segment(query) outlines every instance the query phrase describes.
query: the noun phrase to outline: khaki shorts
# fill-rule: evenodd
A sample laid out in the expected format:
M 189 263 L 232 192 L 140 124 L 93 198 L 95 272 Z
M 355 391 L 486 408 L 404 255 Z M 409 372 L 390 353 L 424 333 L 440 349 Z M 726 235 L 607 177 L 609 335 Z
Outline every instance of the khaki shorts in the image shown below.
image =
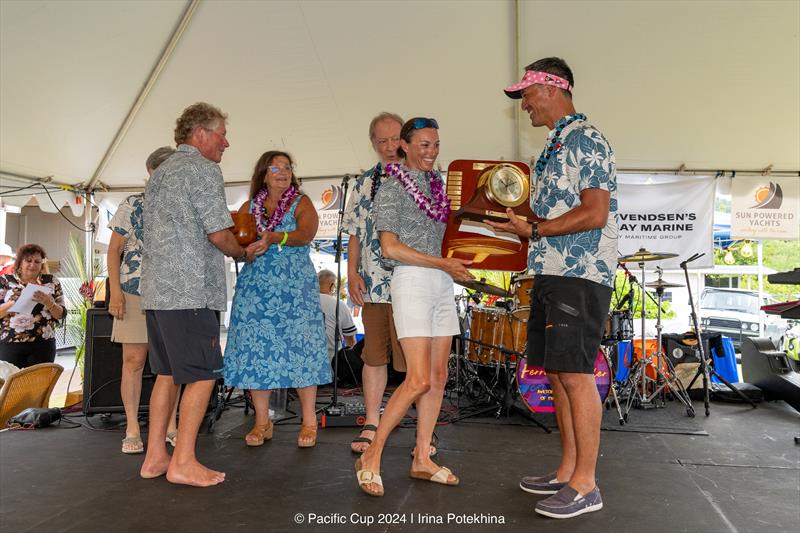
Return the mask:
M 112 341 L 122 343 L 148 343 L 147 329 L 144 311 L 141 308 L 141 297 L 136 295 L 125 293 L 125 309 L 122 321 L 114 317 L 112 331 Z
M 364 339 L 364 347 L 362 353 L 362 359 L 366 365 L 373 366 L 387 365 L 391 359 L 394 370 L 401 372 L 406 372 L 406 362 L 401 346 L 398 340 L 394 322 L 391 304 L 381 303 L 364 303 L 362 317 L 365 332 Z

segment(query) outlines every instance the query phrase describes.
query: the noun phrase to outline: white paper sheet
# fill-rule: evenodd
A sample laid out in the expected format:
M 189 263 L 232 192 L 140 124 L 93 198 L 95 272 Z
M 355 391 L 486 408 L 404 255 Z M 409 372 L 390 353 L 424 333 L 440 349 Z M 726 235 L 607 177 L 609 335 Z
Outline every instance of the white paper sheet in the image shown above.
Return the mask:
M 521 242 L 518 236 L 512 233 L 494 229 L 486 223 L 479 222 L 474 220 L 464 219 L 459 227 L 459 231 L 464 232 L 482 235 L 519 244 Z
M 51 287 L 43 286 L 30 283 L 24 287 L 24 288 L 16 302 L 9 310 L 9 312 L 27 314 L 31 314 L 33 309 L 37 304 L 37 302 L 33 300 L 33 296 L 38 290 L 47 294 L 52 294 L 53 290 Z

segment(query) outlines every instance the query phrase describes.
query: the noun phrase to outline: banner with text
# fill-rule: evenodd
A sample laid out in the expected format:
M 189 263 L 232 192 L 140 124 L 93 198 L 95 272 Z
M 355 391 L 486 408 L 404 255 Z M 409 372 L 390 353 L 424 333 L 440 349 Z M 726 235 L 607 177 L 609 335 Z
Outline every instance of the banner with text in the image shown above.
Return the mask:
M 690 269 L 713 267 L 713 218 L 715 195 L 715 178 L 711 176 L 645 176 L 619 174 L 618 179 L 618 213 L 619 233 L 618 248 L 621 255 L 630 255 L 643 248 L 652 253 L 676 253 L 677 257 L 661 261 L 647 263 L 646 268 L 653 269 L 657 266 L 668 269 L 678 269 L 680 262 L 695 253 L 706 253 L 703 257 L 691 263 Z
M 317 211 L 319 219 L 319 226 L 315 239 L 336 239 L 338 226 L 340 205 L 343 199 L 343 191 L 341 179 L 333 178 L 325 179 L 304 180 L 301 186 L 302 190 L 312 201 Z M 353 186 L 351 181 L 348 186 Z M 346 245 L 346 236 L 344 240 Z
M 731 237 L 735 239 L 773 240 L 787 240 L 800 238 L 800 182 L 797 177 L 751 176 L 742 176 L 732 179 Z

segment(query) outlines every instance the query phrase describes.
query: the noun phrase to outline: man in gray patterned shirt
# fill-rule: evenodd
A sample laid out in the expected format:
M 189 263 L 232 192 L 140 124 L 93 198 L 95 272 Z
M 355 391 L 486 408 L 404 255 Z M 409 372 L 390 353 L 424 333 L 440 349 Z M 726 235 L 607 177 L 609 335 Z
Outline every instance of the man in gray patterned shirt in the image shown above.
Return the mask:
M 203 487 L 215 485 L 223 481 L 226 474 L 207 468 L 198 462 L 195 453 L 196 438 L 216 380 L 222 377 L 223 362 L 219 342 L 218 313 L 226 309 L 224 255 L 249 260 L 253 260 L 255 243 L 246 249 L 239 245 L 229 228 L 234 225 L 225 201 L 223 177 L 218 165 L 228 144 L 226 137 L 226 115 L 207 103 L 197 103 L 185 109 L 175 127 L 176 153 L 155 171 L 145 188 L 142 284 L 142 306 L 146 311 L 151 370 L 158 376 L 150 398 L 150 417 L 147 453 L 139 474 L 144 478 L 153 478 L 165 474 L 169 482 Z M 168 418 L 181 384 L 186 386 L 181 399 L 177 441 L 173 456 L 166 453 L 165 438 Z

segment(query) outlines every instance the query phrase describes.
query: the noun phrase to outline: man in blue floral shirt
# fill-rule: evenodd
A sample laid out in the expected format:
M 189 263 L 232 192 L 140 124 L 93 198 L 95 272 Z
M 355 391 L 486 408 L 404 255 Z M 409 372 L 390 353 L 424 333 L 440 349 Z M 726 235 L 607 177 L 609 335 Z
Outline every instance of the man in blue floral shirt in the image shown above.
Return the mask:
M 586 120 L 586 116 L 576 112 L 572 101 L 573 73 L 561 58 L 545 58 L 528 65 L 522 81 L 504 89 L 509 98 L 522 99 L 521 108 L 529 114 L 532 127 L 546 126 L 551 130 L 545 147 L 536 164 L 531 206 L 539 220 L 529 224 L 507 209 L 510 222 L 491 224 L 530 239 L 528 268 L 535 275 L 528 329 L 528 365 L 544 366 L 552 388 L 562 447 L 562 458 L 556 470 L 544 475 L 524 477 L 519 485 L 525 492 L 553 495 L 536 503 L 536 513 L 555 518 L 568 518 L 601 509 L 603 504 L 595 479 L 602 409 L 594 379 L 594 365 L 610 303 L 617 257 L 617 228 L 616 171 L 613 151 L 601 132 Z
M 396 114 L 384 112 L 376 116 L 370 123 L 369 132 L 370 141 L 380 161 L 357 179 L 344 214 L 343 230 L 350 235 L 348 246 L 348 287 L 351 300 L 362 307 L 362 316 L 365 332 L 362 356 L 364 363 L 362 374 L 366 419 L 360 435 L 353 440 L 351 448 L 354 453 L 363 453 L 371 443 L 380 417 L 380 408 L 387 381 L 390 353 L 394 369 L 405 372 L 405 360 L 395 331 L 390 295 L 391 269 L 384 265 L 374 218 L 374 198 L 381 181 L 386 178 L 383 170 L 387 164 L 400 162 L 397 152 L 403 120 Z

